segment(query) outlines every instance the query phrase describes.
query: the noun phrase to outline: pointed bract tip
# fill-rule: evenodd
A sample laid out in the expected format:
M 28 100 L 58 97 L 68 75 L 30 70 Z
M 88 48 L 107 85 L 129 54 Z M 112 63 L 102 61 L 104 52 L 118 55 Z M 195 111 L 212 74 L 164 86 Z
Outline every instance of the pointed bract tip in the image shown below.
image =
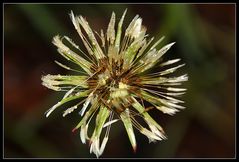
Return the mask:
M 125 16 L 127 12 L 128 9 L 126 8 L 124 11 L 123 16 Z
M 51 113 L 47 112 L 45 114 L 46 118 L 48 118 L 50 114 Z
M 137 149 L 137 148 L 136 144 L 134 147 L 133 145 L 133 152 L 136 153 Z
M 78 128 L 73 128 L 72 131 L 72 133 L 76 133 L 75 132 L 77 129 Z
M 72 10 L 71 10 L 69 14 L 70 17 L 73 18 L 74 18 L 74 14 Z
M 91 146 L 92 142 L 91 138 L 89 141 L 89 146 Z

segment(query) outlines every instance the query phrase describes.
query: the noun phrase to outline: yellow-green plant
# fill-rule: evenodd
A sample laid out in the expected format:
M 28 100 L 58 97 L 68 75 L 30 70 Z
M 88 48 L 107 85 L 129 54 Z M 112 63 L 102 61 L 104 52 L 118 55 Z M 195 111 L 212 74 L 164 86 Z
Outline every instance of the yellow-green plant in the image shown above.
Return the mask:
M 136 140 L 133 127 L 148 137 L 150 142 L 159 140 L 166 139 L 165 133 L 160 125 L 150 116 L 148 112 L 151 108 L 155 108 L 167 114 L 172 115 L 184 107 L 177 104 L 184 102 L 174 97 L 184 94 L 186 89 L 177 87 L 182 82 L 188 80 L 187 74 L 176 77 L 167 76 L 185 64 L 172 67 L 167 67 L 181 60 L 175 59 L 162 62 L 162 56 L 171 48 L 174 43 L 168 44 L 160 49 L 156 49 L 157 45 L 162 41 L 164 36 L 152 45 L 153 38 L 147 41 L 146 29 L 142 24 L 142 18 L 136 15 L 123 33 L 122 27 L 126 12 L 125 10 L 119 22 L 116 31 L 115 26 L 116 20 L 114 11 L 112 15 L 106 33 L 101 30 L 100 35 L 96 32 L 92 31 L 86 19 L 81 16 L 74 16 L 73 12 L 70 13 L 71 20 L 83 43 L 86 49 L 87 53 L 83 52 L 71 39 L 66 36 L 61 37 L 56 35 L 53 39 L 53 44 L 58 48 L 58 52 L 66 59 L 78 65 L 79 69 L 74 69 L 56 61 L 57 64 L 66 69 L 77 72 L 77 75 L 47 75 L 42 77 L 43 85 L 56 91 L 65 91 L 65 97 L 46 112 L 46 118 L 56 109 L 62 105 L 73 100 L 77 100 L 77 103 L 63 112 L 63 117 L 77 109 L 80 109 L 80 114 L 82 118 L 78 124 L 73 130 L 74 131 L 80 128 L 80 135 L 82 143 L 86 143 L 88 139 L 90 143 L 90 152 L 95 153 L 97 157 L 102 154 L 108 140 L 111 125 L 119 120 L 122 121 L 127 132 L 131 144 L 134 150 L 136 150 Z M 96 114 L 95 128 L 91 136 L 88 135 L 88 127 L 92 118 Z M 148 128 L 144 127 L 136 120 L 136 116 L 142 117 L 147 124 Z M 100 136 L 104 128 L 106 132 L 101 143 Z M 144 102 L 147 102 L 152 105 L 146 109 Z M 157 72 L 152 72 L 152 70 L 157 63 Z M 66 42 L 72 46 L 67 46 Z

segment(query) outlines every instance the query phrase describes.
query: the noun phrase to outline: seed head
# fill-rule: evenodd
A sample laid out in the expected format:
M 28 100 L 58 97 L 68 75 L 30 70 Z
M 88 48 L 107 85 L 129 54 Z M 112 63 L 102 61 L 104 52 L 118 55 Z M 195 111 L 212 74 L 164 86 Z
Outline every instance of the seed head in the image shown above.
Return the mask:
M 93 32 L 85 18 L 81 16 L 75 16 L 71 11 L 70 16 L 71 20 L 83 43 L 87 52 L 83 52 L 71 39 L 66 36 L 61 37 L 57 35 L 53 39 L 53 43 L 57 48 L 58 52 L 69 61 L 77 65 L 78 69 L 74 69 L 56 61 L 58 65 L 68 70 L 76 72 L 78 75 L 47 75 L 42 77 L 43 85 L 50 89 L 57 91 L 64 91 L 66 92 L 61 101 L 56 104 L 46 112 L 46 118 L 57 108 L 66 103 L 75 100 L 79 102 L 64 111 L 63 117 L 78 109 L 81 119 L 77 126 L 72 130 L 73 132 L 80 128 L 80 137 L 83 144 L 88 140 L 90 145 L 90 152 L 92 152 L 98 157 L 102 154 L 106 146 L 109 136 L 110 129 L 112 124 L 118 121 L 122 121 L 125 128 L 134 151 L 136 151 L 136 140 L 134 132 L 134 128 L 146 136 L 150 143 L 167 138 L 161 126 L 149 115 L 148 111 L 155 108 L 167 114 L 172 115 L 185 107 L 179 105 L 182 101 L 174 97 L 184 94 L 186 89 L 175 87 L 188 80 L 187 74 L 176 77 L 170 77 L 169 75 L 186 64 L 171 67 L 167 67 L 180 61 L 180 59 L 175 59 L 164 62 L 161 61 L 163 55 L 176 43 L 174 42 L 166 45 L 160 49 L 156 49 L 157 45 L 163 40 L 164 36 L 151 46 L 153 39 L 147 40 L 146 29 L 142 24 L 142 18 L 136 15 L 125 30 L 123 36 L 122 26 L 126 13 L 126 9 L 119 22 L 116 30 L 116 17 L 113 11 L 106 33 L 101 30 L 100 34 Z M 94 114 L 96 117 L 95 127 L 93 132 L 89 137 L 88 132 L 88 127 Z M 144 127 L 136 120 L 136 116 L 142 117 L 148 126 Z M 103 129 L 106 129 L 102 142 L 100 142 L 100 137 Z M 152 71 L 157 63 L 157 73 Z M 145 103 L 151 104 L 151 107 L 144 107 Z M 66 46 L 67 41 L 71 46 Z

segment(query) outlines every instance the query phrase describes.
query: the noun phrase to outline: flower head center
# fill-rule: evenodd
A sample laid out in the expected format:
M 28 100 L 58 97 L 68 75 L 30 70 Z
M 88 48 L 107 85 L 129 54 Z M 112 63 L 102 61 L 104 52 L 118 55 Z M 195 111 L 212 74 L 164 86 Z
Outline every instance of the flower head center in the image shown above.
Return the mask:
M 98 67 L 94 74 L 90 78 L 88 81 L 88 84 L 94 92 L 94 96 L 95 95 L 100 97 L 102 103 L 112 110 L 118 110 L 118 108 L 123 106 L 118 105 L 114 105 L 115 101 L 126 99 L 129 94 L 128 90 L 129 88 L 129 81 L 130 77 L 129 74 L 130 74 L 129 70 L 126 70 L 122 68 L 123 62 L 123 60 L 117 61 L 119 60 L 112 59 L 111 61 L 107 59 L 101 59 Z

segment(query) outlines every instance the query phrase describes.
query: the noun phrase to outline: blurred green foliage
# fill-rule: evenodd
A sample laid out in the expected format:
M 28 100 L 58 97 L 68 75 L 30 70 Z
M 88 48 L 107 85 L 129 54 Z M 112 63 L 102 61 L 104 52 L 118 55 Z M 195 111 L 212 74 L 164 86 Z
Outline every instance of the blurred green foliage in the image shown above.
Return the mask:
M 143 24 L 147 27 L 149 36 L 159 38 L 165 34 L 166 40 L 162 43 L 177 41 L 176 46 L 168 52 L 166 57 L 171 58 L 180 57 L 186 63 L 186 67 L 178 71 L 189 73 L 189 80 L 185 85 L 188 90 L 184 97 L 186 109 L 172 117 L 163 114 L 157 111 L 153 114 L 155 118 L 164 128 L 168 136 L 168 140 L 152 144 L 148 144 L 146 137 L 137 133 L 138 151 L 134 154 L 121 123 L 117 123 L 112 127 L 109 141 L 102 157 L 135 158 L 175 158 L 179 157 L 204 158 L 218 158 L 222 157 L 231 158 L 235 156 L 235 4 L 230 4 L 98 4 L 4 4 L 4 158 L 28 158 L 32 157 L 43 158 L 49 157 L 54 158 L 94 158 L 94 155 L 90 155 L 88 146 L 81 144 L 79 134 L 72 134 L 71 130 L 80 119 L 77 113 L 63 119 L 59 112 L 46 119 L 44 113 L 49 107 L 55 103 L 62 94 L 55 93 L 41 86 L 40 76 L 49 73 L 67 73 L 52 62 L 56 59 L 61 59 L 51 43 L 52 37 L 57 34 L 67 35 L 81 44 L 74 28 L 70 21 L 69 14 L 72 9 L 76 15 L 84 15 L 93 28 L 98 31 L 102 28 L 106 29 L 112 10 L 119 19 L 126 7 L 128 11 L 124 25 L 127 25 L 134 15 L 139 14 L 143 19 Z

